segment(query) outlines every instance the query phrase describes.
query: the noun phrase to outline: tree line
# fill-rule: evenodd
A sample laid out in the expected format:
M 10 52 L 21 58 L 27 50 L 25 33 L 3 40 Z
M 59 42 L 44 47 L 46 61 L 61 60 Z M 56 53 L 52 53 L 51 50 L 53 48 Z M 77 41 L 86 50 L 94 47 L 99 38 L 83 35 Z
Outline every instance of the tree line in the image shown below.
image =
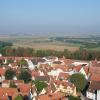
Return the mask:
M 79 60 L 77 59 L 82 60 L 94 60 L 95 58 L 99 60 L 100 58 L 100 51 L 95 51 L 89 50 L 82 48 L 80 48 L 80 49 L 73 52 L 70 51 L 66 49 L 63 50 L 65 51 L 53 50 L 36 50 L 32 48 L 26 48 L 22 47 L 14 48 L 10 46 L 9 46 L 2 48 L 2 50 L 0 52 L 0 54 L 1 52 L 3 56 L 10 56 L 25 57 L 42 57 L 46 56 L 44 57 L 49 56 L 56 56 L 60 58 L 63 58 L 61 57 L 65 56 L 65 58 L 70 59 L 76 59 Z
M 2 48 L 8 46 L 12 46 L 13 44 L 9 42 L 6 42 L 0 41 L 0 48 Z

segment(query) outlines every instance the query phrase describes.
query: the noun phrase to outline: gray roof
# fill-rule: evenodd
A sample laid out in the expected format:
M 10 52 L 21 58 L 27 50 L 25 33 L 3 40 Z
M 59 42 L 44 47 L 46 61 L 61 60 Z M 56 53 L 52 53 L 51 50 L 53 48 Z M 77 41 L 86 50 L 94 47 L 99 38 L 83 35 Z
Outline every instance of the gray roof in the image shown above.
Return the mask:
M 48 76 L 38 76 L 34 78 L 36 79 L 35 80 L 41 81 L 45 81 L 49 83 L 50 81 L 50 77 Z

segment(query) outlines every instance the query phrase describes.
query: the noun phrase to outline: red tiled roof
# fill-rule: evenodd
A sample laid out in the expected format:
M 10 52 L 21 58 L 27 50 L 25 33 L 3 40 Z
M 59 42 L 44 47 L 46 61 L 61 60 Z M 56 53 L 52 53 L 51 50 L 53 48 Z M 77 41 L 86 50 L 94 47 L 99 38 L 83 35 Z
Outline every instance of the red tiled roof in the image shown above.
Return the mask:
M 90 67 L 89 70 L 90 73 L 95 73 L 100 74 L 100 67 Z
M 6 88 L 0 87 L 0 99 L 4 100 L 8 100 L 6 99 L 7 95 L 12 96 L 12 98 L 16 97 L 17 94 L 18 96 L 18 92 L 16 88 Z
M 58 100 L 64 97 L 62 93 L 60 92 L 55 92 L 57 93 L 53 93 L 46 95 L 41 95 L 39 96 L 39 100 Z
M 40 76 L 40 73 L 37 71 L 32 71 L 31 74 L 32 76 L 37 77 L 35 76 Z
M 18 89 L 19 88 L 21 93 L 24 94 L 28 94 L 29 93 L 31 88 L 31 84 L 20 84 L 22 85 L 18 85 Z
M 7 69 L 0 68 L 0 75 L 4 75 L 6 70 Z
M 47 95 L 40 95 L 39 98 L 39 100 L 51 100 L 51 98 Z
M 90 91 L 96 90 L 100 90 L 100 82 L 98 82 L 92 81 L 89 86 Z
M 92 73 L 91 77 L 90 78 L 91 81 L 96 81 L 100 82 L 100 74 Z

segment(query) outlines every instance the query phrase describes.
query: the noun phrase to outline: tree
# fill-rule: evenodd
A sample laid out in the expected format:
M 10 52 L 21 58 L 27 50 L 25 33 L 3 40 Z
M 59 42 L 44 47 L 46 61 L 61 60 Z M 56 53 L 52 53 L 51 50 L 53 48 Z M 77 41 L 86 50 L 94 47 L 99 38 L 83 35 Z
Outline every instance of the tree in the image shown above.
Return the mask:
M 20 95 L 14 98 L 16 99 L 13 100 L 23 100 L 23 97 Z
M 84 90 L 87 84 L 87 80 L 85 78 L 83 74 L 77 73 L 72 75 L 71 74 L 70 80 L 73 84 L 74 82 L 74 84 L 76 87 L 78 92 L 80 92 Z
M 7 64 L 13 63 L 15 61 L 11 58 L 8 58 L 7 60 Z
M 16 88 L 17 87 L 14 82 L 15 81 L 10 81 L 10 86 L 8 87 L 12 88 Z
M 81 98 L 72 96 L 71 97 L 70 95 L 68 100 L 81 100 Z
M 64 49 L 63 54 L 66 58 L 70 58 L 70 51 L 69 51 L 66 49 Z
M 35 85 L 37 89 L 37 93 L 39 94 L 43 89 L 47 87 L 47 84 L 45 82 L 36 80 L 31 82 L 34 84 L 35 84 Z
M 16 50 L 16 55 L 20 57 L 23 56 L 24 50 L 24 48 L 22 47 L 18 47 Z
M 22 70 L 20 74 L 18 75 L 18 79 L 23 80 L 24 80 L 25 83 L 29 83 L 27 82 L 31 81 L 31 74 L 26 70 Z
M 15 71 L 14 71 L 11 69 L 7 69 L 5 73 L 5 78 L 8 80 L 12 80 L 15 75 Z
M 4 60 L 0 59 L 0 68 L 3 64 L 3 61 Z
M 21 59 L 18 63 L 19 66 L 21 67 L 25 66 L 26 68 L 28 65 L 27 61 L 23 59 Z

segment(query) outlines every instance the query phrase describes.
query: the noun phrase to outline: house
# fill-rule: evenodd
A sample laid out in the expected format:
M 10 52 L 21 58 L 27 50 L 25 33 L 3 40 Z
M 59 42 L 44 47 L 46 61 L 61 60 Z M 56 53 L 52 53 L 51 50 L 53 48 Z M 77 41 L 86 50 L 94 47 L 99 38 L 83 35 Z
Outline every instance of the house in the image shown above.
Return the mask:
M 28 68 L 31 70 L 35 69 L 35 65 L 33 64 L 31 60 L 26 60 L 28 64 Z
M 2 87 L 6 87 L 6 88 L 10 86 L 10 80 L 4 80 L 2 83 Z
M 100 100 L 100 82 L 92 81 L 90 84 L 86 94 L 86 97 L 93 100 Z
M 54 84 L 56 88 L 56 91 L 59 91 L 63 93 L 67 96 L 71 95 L 76 96 L 77 96 L 76 88 L 75 85 L 70 82 L 63 80 L 65 81 L 61 80 L 56 80 L 55 79 Z
M 0 82 L 1 84 L 4 79 L 5 81 L 5 75 L 6 69 L 4 68 L 0 68 Z
M 48 72 L 48 75 L 58 78 L 59 74 L 59 73 L 63 72 L 63 70 L 58 68 L 59 69 L 51 70 L 52 71 Z
M 61 91 L 63 93 L 67 96 L 71 95 L 76 96 L 77 96 L 76 89 L 75 85 L 69 82 L 62 82 L 62 85 L 61 83 L 57 89 L 57 91 Z

